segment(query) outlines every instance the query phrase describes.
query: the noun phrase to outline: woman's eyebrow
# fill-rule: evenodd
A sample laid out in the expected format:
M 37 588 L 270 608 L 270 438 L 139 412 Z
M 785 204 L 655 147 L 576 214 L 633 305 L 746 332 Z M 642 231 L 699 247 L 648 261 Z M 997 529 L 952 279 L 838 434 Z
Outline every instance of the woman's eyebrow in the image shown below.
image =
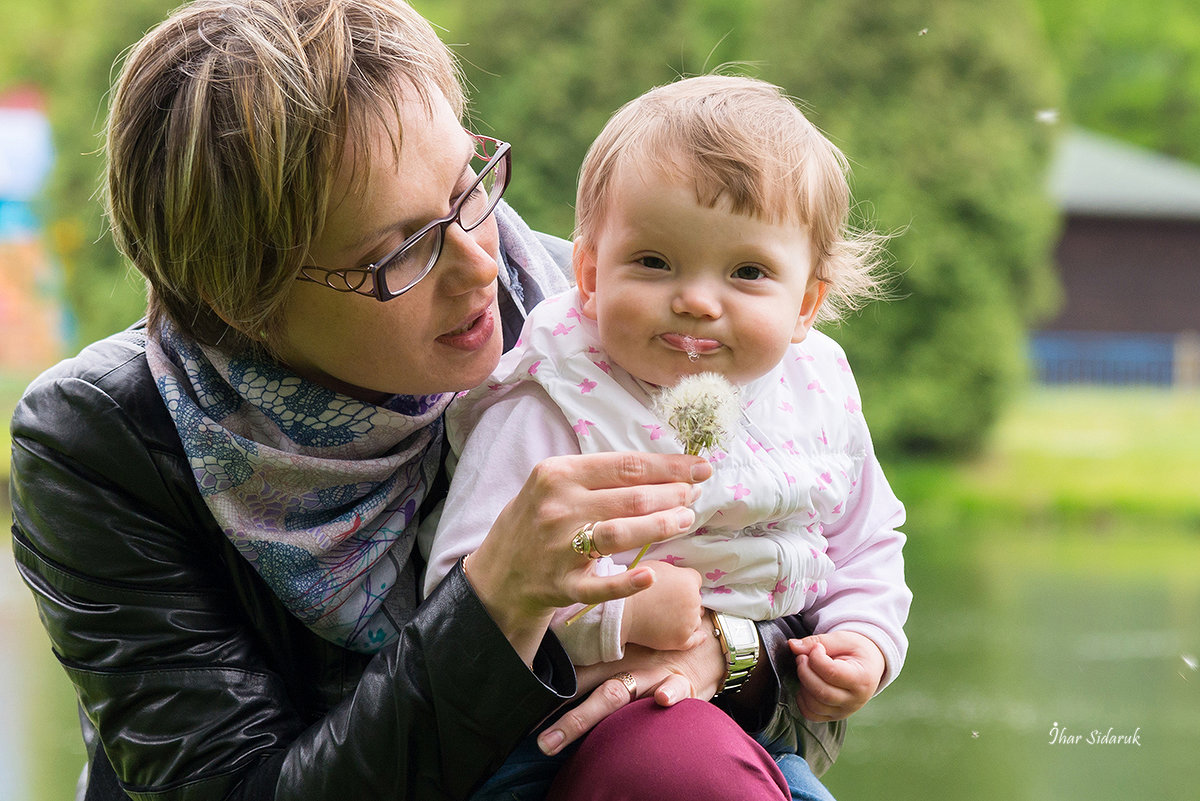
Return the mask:
M 408 231 L 414 233 L 435 217 L 421 216 L 387 222 L 357 240 L 350 249 L 354 254 L 366 251 L 390 234 L 400 231 Z M 451 187 L 451 194 L 448 200 L 453 200 L 456 196 L 454 192 L 458 185 L 458 180 L 468 168 L 475 151 L 473 138 L 468 135 L 466 141 L 469 147 L 462 160 L 462 166 L 456 174 L 455 180 Z

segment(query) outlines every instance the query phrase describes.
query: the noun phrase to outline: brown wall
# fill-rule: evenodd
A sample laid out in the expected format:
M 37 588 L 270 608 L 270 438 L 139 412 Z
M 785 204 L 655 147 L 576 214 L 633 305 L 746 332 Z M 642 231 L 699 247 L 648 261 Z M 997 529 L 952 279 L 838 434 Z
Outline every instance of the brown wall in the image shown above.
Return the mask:
M 1200 221 L 1183 222 L 1089 217 L 1068 217 L 1056 254 L 1063 290 L 1063 304 L 1057 317 L 1040 327 L 1049 331 L 1156 332 L 1169 333 L 1200 329 Z

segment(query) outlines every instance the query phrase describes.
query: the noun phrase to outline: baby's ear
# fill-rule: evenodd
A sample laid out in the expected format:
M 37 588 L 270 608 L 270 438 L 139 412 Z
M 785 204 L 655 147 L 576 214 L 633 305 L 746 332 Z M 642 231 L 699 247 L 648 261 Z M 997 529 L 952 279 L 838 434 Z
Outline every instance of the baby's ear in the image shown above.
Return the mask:
M 792 343 L 800 343 L 806 338 L 816 320 L 817 314 L 826 296 L 829 286 L 827 282 L 812 278 L 809 283 L 802 301 L 792 339 Z
M 573 247 L 572 262 L 574 270 L 576 283 L 581 299 L 581 310 L 586 317 L 593 320 L 597 318 L 595 295 L 597 274 L 597 263 L 595 250 L 587 245 L 581 239 L 576 239 Z

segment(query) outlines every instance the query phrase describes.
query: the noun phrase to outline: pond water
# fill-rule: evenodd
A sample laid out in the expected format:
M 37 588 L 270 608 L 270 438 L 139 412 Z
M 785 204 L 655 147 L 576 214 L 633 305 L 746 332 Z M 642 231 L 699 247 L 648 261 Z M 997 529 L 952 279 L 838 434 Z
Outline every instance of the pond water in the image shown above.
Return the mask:
M 1141 799 L 1192 801 L 1200 796 L 1200 702 L 1200 537 L 1107 537 L 1046 530 L 1015 533 L 998 530 L 988 534 L 965 535 L 960 542 L 910 540 L 906 562 L 915 600 L 909 627 L 910 653 L 902 675 L 852 720 L 845 752 L 825 779 L 839 799 L 1027 799 L 1040 801 Z
M 911 537 L 907 555 L 909 577 L 916 599 L 910 624 L 911 654 L 900 678 L 853 719 L 845 752 L 825 779 L 839 799 L 953 799 L 957 801 L 1142 799 L 1192 801 L 1200 796 L 1200 671 L 1200 536 L 1084 536 L 1047 527 L 1018 534 L 996 525 L 991 531 Z M 63 801 L 70 798 L 83 756 L 70 686 L 50 654 L 28 591 L 19 583 L 6 542 L 0 553 L 0 667 L 6 680 L 0 684 L 0 799 Z

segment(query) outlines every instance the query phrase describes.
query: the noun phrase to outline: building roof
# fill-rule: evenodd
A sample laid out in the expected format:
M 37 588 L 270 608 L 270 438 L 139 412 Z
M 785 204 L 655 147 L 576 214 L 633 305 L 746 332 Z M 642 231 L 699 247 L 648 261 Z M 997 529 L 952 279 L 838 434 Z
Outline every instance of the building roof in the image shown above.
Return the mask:
M 1082 129 L 1069 129 L 1063 136 L 1051 167 L 1049 184 L 1051 194 L 1065 213 L 1098 216 L 1154 217 L 1177 219 L 1200 219 L 1200 166 L 1182 161 Z

